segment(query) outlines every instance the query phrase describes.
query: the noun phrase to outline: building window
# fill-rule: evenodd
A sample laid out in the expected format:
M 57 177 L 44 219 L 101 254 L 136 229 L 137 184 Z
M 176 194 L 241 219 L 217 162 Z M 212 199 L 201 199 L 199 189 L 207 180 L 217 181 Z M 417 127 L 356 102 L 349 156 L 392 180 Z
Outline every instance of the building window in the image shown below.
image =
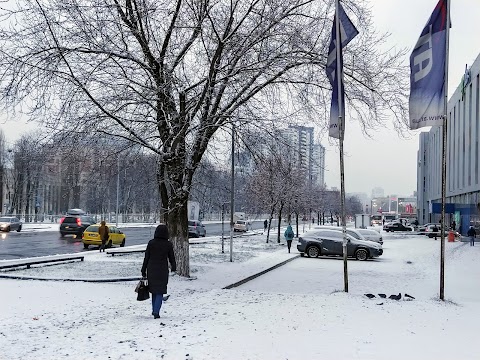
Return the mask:
M 477 184 L 478 186 L 479 180 L 479 165 L 478 167 L 479 159 L 479 128 L 480 124 L 479 120 L 480 100 L 480 75 L 477 75 L 476 80 L 476 92 L 475 101 L 476 105 L 475 120 L 476 118 L 475 125 L 475 184 Z
M 472 100 L 472 95 L 473 89 L 472 84 L 470 84 L 469 89 L 469 114 L 468 141 L 468 184 L 469 188 L 471 185 L 472 155 L 472 109 L 473 105 Z
M 453 178 L 452 174 L 453 174 L 452 153 L 452 145 L 453 141 L 452 132 L 453 125 L 452 124 L 452 112 L 450 112 L 449 116 L 448 127 L 449 127 L 447 136 L 447 145 L 446 143 L 448 150 L 448 164 L 449 168 L 448 175 L 448 182 L 450 192 L 452 190 L 453 182 Z M 449 142 L 448 140 L 449 138 L 450 140 Z
M 466 99 L 464 99 L 463 104 L 463 119 L 459 122 L 459 126 L 462 132 L 462 169 L 461 173 L 462 181 L 462 189 L 465 188 L 466 160 L 465 148 L 466 132 Z

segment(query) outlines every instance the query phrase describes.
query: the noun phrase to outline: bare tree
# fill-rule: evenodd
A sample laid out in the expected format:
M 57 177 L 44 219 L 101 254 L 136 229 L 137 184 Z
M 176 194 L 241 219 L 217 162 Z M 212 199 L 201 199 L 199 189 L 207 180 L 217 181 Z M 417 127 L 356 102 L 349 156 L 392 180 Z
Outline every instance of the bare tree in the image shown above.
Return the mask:
M 2 11 L 0 21 L 4 26 L 0 33 L 0 95 L 8 107 L 32 104 L 29 110 L 32 118 L 42 120 L 51 130 L 58 129 L 74 134 L 85 132 L 115 136 L 138 144 L 157 156 L 157 181 L 165 216 L 175 251 L 179 259 L 177 269 L 181 275 L 189 276 L 189 254 L 186 204 L 194 174 L 214 134 L 232 120 L 245 121 L 268 118 L 272 112 L 271 104 L 276 104 L 275 116 L 287 113 L 325 120 L 325 111 L 330 95 L 324 70 L 331 27 L 332 2 L 324 0 L 237 0 L 229 1 L 187 0 L 22 0 L 16 8 Z M 400 54 L 387 55 L 374 48 L 383 39 L 373 32 L 366 0 L 345 0 L 344 4 L 357 19 L 362 36 L 345 54 L 346 89 L 353 89 L 347 95 L 363 124 L 372 128 L 384 119 L 386 109 L 400 120 L 405 120 L 404 94 L 408 90 L 400 66 Z

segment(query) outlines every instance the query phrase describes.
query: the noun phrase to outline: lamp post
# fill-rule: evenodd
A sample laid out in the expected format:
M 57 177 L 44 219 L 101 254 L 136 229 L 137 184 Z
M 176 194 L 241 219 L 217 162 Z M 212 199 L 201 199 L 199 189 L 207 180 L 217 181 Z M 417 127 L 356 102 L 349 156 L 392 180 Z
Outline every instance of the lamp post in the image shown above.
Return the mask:
M 221 222 L 222 220 L 222 229 L 221 244 L 222 248 L 221 252 L 223 255 L 224 251 L 224 227 L 225 209 L 225 205 L 229 203 L 230 202 L 223 202 L 222 205 Z
M 234 217 L 233 219 L 234 211 L 234 184 L 235 186 L 234 177 L 234 152 L 235 148 L 234 143 L 235 138 L 234 137 L 235 129 L 235 125 L 233 121 L 232 124 L 232 128 L 231 151 L 231 192 L 230 207 L 231 211 L 230 218 L 230 262 L 233 262 L 233 243 L 234 221 Z
M 298 238 L 299 231 L 298 226 L 298 214 L 297 199 L 295 199 L 295 208 L 296 224 L 296 237 Z
M 116 226 L 118 229 L 118 221 L 119 203 L 119 185 L 120 181 L 119 174 L 119 153 L 117 156 L 117 175 L 116 194 Z

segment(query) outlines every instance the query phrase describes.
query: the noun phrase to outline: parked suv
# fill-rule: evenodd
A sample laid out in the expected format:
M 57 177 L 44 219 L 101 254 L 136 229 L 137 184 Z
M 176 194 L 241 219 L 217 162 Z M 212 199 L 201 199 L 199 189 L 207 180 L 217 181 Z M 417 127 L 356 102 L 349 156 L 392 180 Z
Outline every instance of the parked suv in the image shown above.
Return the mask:
M 297 245 L 297 249 L 303 257 L 305 253 L 309 257 L 317 257 L 320 255 L 326 255 L 341 256 L 343 253 L 343 233 L 337 230 L 323 229 L 316 229 L 314 230 L 308 231 L 300 236 Z M 382 245 L 371 241 L 365 241 L 356 239 L 350 235 L 346 234 L 347 242 L 347 256 L 356 258 L 358 260 L 364 261 L 372 258 L 381 256 L 383 253 Z
M 90 216 L 86 215 L 67 215 L 60 220 L 60 233 L 62 237 L 68 234 L 76 235 L 77 238 L 81 238 L 83 233 L 87 227 L 97 222 Z
M 353 228 L 346 228 L 346 234 L 347 234 L 353 237 L 358 240 L 368 241 L 372 241 L 371 240 L 366 238 L 362 233 L 360 233 L 359 229 Z M 318 225 L 313 228 L 315 229 L 327 229 L 339 231 L 343 233 L 343 227 L 333 226 L 322 225 Z

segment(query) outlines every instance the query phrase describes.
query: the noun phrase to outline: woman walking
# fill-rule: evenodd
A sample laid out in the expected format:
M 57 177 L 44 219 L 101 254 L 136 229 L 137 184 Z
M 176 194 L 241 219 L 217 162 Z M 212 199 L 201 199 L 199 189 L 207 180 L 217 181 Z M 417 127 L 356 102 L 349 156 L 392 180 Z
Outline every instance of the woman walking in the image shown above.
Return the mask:
M 169 273 L 168 262 L 170 262 L 171 271 L 176 272 L 176 263 L 172 244 L 169 239 L 168 229 L 166 225 L 162 224 L 157 226 L 154 236 L 154 239 L 150 240 L 146 249 L 143 265 L 141 271 L 142 277 L 147 278 L 149 290 L 152 295 L 152 314 L 155 319 L 160 318 L 160 311 L 163 299 L 163 294 L 167 294 L 167 288 Z
M 294 237 L 295 234 L 294 233 L 291 225 L 289 224 L 287 227 L 287 228 L 284 233 L 284 237 L 285 237 L 287 243 L 288 253 L 290 253 L 292 241 Z

